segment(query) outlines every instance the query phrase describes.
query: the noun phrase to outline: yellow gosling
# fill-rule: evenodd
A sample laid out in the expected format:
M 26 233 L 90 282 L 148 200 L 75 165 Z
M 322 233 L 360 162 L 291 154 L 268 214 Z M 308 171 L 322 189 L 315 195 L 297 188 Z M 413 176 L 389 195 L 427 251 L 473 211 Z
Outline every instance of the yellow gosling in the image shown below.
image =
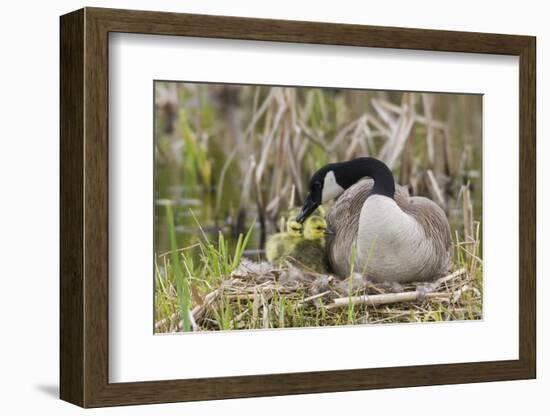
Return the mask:
M 327 228 L 327 222 L 320 216 L 316 215 L 312 215 L 304 222 L 304 238 L 298 241 L 289 256 L 294 264 L 300 268 L 318 273 L 325 274 L 329 272 L 328 259 L 325 248 L 325 239 Z
M 286 232 L 274 234 L 268 238 L 265 248 L 267 260 L 271 263 L 280 265 L 294 249 L 297 243 L 303 239 L 303 225 L 296 221 L 295 216 L 291 216 L 287 221 L 286 226 Z

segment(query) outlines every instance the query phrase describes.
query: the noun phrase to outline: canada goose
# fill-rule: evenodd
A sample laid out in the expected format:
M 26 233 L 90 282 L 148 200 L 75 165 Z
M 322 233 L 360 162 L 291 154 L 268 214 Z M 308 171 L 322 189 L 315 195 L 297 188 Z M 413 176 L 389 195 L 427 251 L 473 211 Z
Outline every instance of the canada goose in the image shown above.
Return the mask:
M 299 267 L 314 272 L 323 274 L 328 272 L 329 265 L 325 247 L 325 237 L 327 233 L 327 224 L 324 218 L 318 215 L 312 215 L 304 221 L 304 238 L 299 240 L 289 254 L 289 261 Z
M 295 246 L 303 237 L 303 225 L 296 221 L 296 216 L 290 216 L 286 223 L 286 232 L 282 233 L 276 233 L 269 237 L 265 245 L 266 257 L 270 263 L 278 264 L 282 263 L 293 250 Z
M 337 199 L 326 215 L 330 233 L 327 240 L 327 252 L 330 264 L 334 272 L 341 277 L 349 276 L 351 268 L 351 254 L 356 244 L 355 272 L 366 272 L 367 277 L 374 281 L 403 282 L 430 280 L 448 271 L 450 264 L 451 239 L 449 222 L 443 210 L 434 202 L 424 197 L 410 197 L 406 188 L 395 184 L 392 172 L 383 162 L 371 157 L 364 157 L 345 162 L 329 164 L 320 169 L 311 177 L 308 196 L 297 219 L 301 223 L 321 204 L 333 199 Z M 361 180 L 369 176 L 370 180 Z

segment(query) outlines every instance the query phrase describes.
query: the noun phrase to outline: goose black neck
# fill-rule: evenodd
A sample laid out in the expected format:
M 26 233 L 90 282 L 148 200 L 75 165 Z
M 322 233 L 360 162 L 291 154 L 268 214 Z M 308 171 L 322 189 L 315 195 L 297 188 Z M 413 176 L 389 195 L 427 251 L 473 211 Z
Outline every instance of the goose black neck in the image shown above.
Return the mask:
M 341 175 L 339 171 L 338 181 L 346 189 L 365 177 L 371 177 L 374 181 L 374 186 L 371 194 L 376 194 L 394 198 L 395 190 L 395 183 L 393 175 L 391 171 L 385 163 L 377 159 L 369 157 L 364 157 L 342 163 Z

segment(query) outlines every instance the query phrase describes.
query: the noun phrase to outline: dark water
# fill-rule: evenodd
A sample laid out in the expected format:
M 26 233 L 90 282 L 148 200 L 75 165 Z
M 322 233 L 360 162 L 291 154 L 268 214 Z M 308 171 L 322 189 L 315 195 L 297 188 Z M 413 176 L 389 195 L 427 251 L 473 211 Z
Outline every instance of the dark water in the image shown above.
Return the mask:
M 189 186 L 174 184 L 178 182 L 179 174 L 173 172 L 174 167 L 157 167 L 157 180 L 155 206 L 155 250 L 157 255 L 169 252 L 170 246 L 166 213 L 166 205 L 171 204 L 173 208 L 175 228 L 179 248 L 189 247 L 206 237 L 213 242 L 217 242 L 220 231 L 229 242 L 231 249 L 235 247 L 239 233 L 245 233 L 258 216 L 254 208 L 247 209 L 241 217 L 242 221 L 238 223 L 234 220 L 238 215 L 239 186 L 235 184 L 233 191 L 220 198 L 218 206 L 216 187 L 206 188 L 199 186 Z M 254 253 L 256 249 L 260 248 L 260 226 L 256 222 L 248 246 L 250 252 Z

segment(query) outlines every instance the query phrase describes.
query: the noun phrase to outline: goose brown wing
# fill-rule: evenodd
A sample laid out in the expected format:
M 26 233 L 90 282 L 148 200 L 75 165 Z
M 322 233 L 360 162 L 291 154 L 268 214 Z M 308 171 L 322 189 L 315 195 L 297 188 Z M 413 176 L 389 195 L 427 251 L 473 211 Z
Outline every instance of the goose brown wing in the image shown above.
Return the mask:
M 449 222 L 443 209 L 433 201 L 424 197 L 417 196 L 409 198 L 408 204 L 402 205 L 402 209 L 416 219 L 423 229 L 427 239 L 432 242 L 436 254 L 435 257 L 442 260 L 438 263 L 433 264 L 434 271 L 430 271 L 435 275 L 446 272 L 450 264 L 451 256 L 451 248 L 452 242 Z

